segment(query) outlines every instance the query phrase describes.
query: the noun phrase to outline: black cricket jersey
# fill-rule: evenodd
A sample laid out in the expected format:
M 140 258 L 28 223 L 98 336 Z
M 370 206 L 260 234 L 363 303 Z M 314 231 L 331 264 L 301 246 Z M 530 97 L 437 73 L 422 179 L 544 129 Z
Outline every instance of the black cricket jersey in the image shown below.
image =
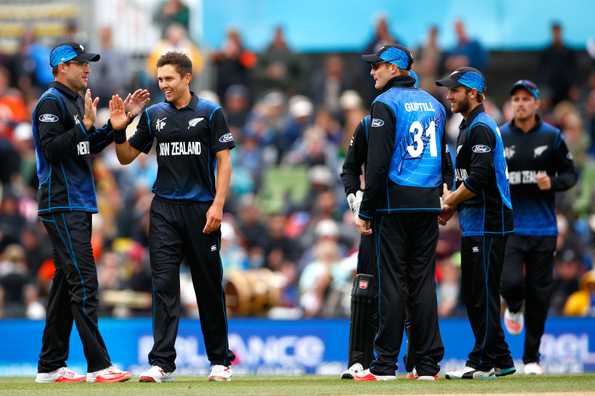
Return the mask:
M 484 106 L 480 105 L 472 111 L 467 120 L 462 120 L 457 141 L 455 169 L 456 189 L 462 184 L 476 195 L 460 204 L 457 208 L 461 230 L 464 237 L 491 235 L 504 235 L 513 232 L 513 217 L 509 186 L 507 178 L 507 166 L 504 156 L 504 149 L 500 132 L 495 121 L 484 112 Z
M 368 147 L 367 143 L 370 120 L 370 116 L 365 116 L 360 122 L 355 130 L 350 142 L 342 169 L 341 178 L 344 185 L 346 195 L 356 192 L 361 189 L 360 177 L 362 174 L 362 168 L 366 162 Z
M 560 130 L 538 118 L 535 127 L 526 133 L 514 125 L 514 121 L 504 124 L 501 129 L 509 173 L 509 180 L 514 211 L 515 234 L 529 236 L 557 236 L 557 229 L 555 207 L 555 192 L 570 189 L 577 182 L 577 175 L 572 159 Z M 536 181 L 537 172 L 545 172 L 551 179 L 551 190 L 539 190 Z
M 135 133 L 129 140 L 131 146 L 145 153 L 149 152 L 155 139 L 158 168 L 158 174 L 152 190 L 158 196 L 165 199 L 210 202 L 215 198 L 215 183 L 216 153 L 221 150 L 235 148 L 234 140 L 220 106 L 191 94 L 192 98 L 187 106 L 179 109 L 167 101 L 150 106 L 142 114 Z
M 98 153 L 113 141 L 113 131 L 109 122 L 105 127 L 85 129 L 83 122 L 84 110 L 83 98 L 78 94 L 59 82 L 54 82 L 40 97 L 32 115 L 33 140 L 35 148 L 39 185 L 37 194 L 39 214 L 69 211 L 97 212 L 95 185 L 92 170 L 91 154 Z

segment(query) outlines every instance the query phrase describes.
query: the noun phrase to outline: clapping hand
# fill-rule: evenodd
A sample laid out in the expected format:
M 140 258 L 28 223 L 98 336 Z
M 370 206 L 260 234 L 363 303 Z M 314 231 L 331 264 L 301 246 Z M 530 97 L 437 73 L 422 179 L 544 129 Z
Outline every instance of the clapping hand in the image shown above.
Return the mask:
M 96 119 L 97 108 L 99 101 L 99 96 L 94 99 L 92 97 L 91 89 L 87 89 L 85 93 L 84 100 L 84 111 L 83 122 L 84 126 L 87 130 L 91 128 L 94 124 Z
M 130 120 L 134 119 L 143 109 L 146 104 L 150 101 L 150 92 L 146 89 L 138 89 L 131 94 L 129 93 L 124 101 L 124 108 L 127 115 Z
M 125 112 L 124 101 L 117 95 L 113 95 L 109 102 L 110 118 L 110 122 L 114 130 L 122 130 L 126 128 L 128 124 L 129 120 Z

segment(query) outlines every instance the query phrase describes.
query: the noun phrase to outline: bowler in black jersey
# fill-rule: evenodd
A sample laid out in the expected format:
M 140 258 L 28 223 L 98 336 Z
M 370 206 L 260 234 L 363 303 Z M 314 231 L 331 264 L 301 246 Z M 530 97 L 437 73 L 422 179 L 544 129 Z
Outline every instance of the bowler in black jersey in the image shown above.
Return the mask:
M 157 75 L 159 86 L 165 97 L 164 101 L 149 107 L 142 113 L 135 134 L 127 142 L 124 130 L 115 134 L 117 156 L 121 164 L 130 164 L 141 152 L 148 153 L 156 140 L 158 172 L 153 188 L 155 196 L 151 206 L 149 239 L 153 289 L 153 322 L 154 344 L 149 356 L 150 369 L 140 375 L 140 382 L 161 382 L 174 380 L 176 351 L 174 347 L 181 313 L 180 300 L 179 268 L 183 258 L 189 267 L 198 303 L 201 324 L 207 356 L 212 365 L 209 381 L 227 381 L 231 379 L 231 361 L 235 358 L 228 345 L 228 328 L 222 284 L 222 268 L 219 250 L 221 238 L 220 227 L 225 199 L 229 188 L 232 169 L 230 151 L 235 145 L 221 108 L 216 104 L 195 96 L 190 90 L 192 75 L 192 62 L 183 53 L 169 52 L 157 61 Z M 116 96 L 112 100 L 121 117 L 126 117 L 121 99 Z

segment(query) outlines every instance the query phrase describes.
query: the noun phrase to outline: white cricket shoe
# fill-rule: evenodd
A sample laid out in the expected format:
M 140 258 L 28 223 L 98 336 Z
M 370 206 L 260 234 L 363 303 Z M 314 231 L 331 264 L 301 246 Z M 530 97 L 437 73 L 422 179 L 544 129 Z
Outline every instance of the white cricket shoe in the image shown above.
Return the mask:
M 210 381 L 230 381 L 232 376 L 232 371 L 230 366 L 218 365 L 213 365 L 209 374 L 208 379 Z
M 161 367 L 154 365 L 139 375 L 139 382 L 153 382 L 155 383 L 170 382 L 175 380 L 175 376 L 173 372 L 165 372 Z
M 466 366 L 460 370 L 446 372 L 445 378 L 448 379 L 496 379 L 494 368 L 489 371 L 483 371 L 477 370 L 471 367 Z
M 516 313 L 511 312 L 507 307 L 504 316 L 504 320 L 505 326 L 508 332 L 512 335 L 519 335 L 522 331 L 524 327 L 524 314 L 522 310 Z
M 544 370 L 540 364 L 536 362 L 531 362 L 533 363 L 529 363 L 525 364 L 524 369 L 524 373 L 527 375 L 542 375 L 544 374 Z
M 66 367 L 62 367 L 60 368 L 48 373 L 37 373 L 35 380 L 36 383 L 72 383 L 85 382 L 86 376 L 78 373 Z
M 107 383 L 124 382 L 130 379 L 132 375 L 129 372 L 121 370 L 115 366 L 110 366 L 110 367 L 97 371 L 87 373 L 86 380 L 89 383 Z
M 359 373 L 363 372 L 364 370 L 363 365 L 359 363 L 355 363 L 352 365 L 347 369 L 342 372 L 340 378 L 343 379 L 352 379 Z

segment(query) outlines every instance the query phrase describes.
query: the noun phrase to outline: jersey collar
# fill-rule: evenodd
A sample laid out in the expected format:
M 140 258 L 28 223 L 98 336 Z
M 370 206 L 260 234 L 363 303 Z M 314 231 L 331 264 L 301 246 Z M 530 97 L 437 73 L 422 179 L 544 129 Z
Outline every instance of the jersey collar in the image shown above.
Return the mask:
M 74 100 L 81 96 L 80 95 L 63 84 L 57 81 L 53 81 L 49 86 L 57 89 L 65 95 L 70 98 Z
M 198 98 L 194 93 L 193 91 L 190 91 L 191 95 L 191 100 L 188 104 L 188 105 L 179 109 L 175 107 L 172 103 L 166 100 L 165 101 L 170 107 L 176 110 L 181 111 L 187 109 L 196 109 L 197 105 L 199 99 Z
M 482 103 L 476 107 L 476 108 L 472 110 L 468 117 L 468 119 L 463 119 L 463 120 L 460 125 L 460 130 L 467 128 L 467 126 L 471 124 L 474 119 L 475 118 L 481 113 L 485 112 L 485 109 Z
M 409 76 L 397 76 L 387 82 L 385 86 L 381 89 L 380 93 L 382 93 L 394 87 L 395 88 L 409 88 L 413 87 L 415 83 L 415 79 L 413 77 Z
M 535 115 L 536 118 L 536 122 L 534 127 L 528 131 L 528 134 L 532 133 L 540 129 L 542 125 L 543 122 L 541 118 L 538 114 Z M 517 127 L 514 122 L 513 118 L 510 122 L 510 126 L 512 131 L 522 134 L 524 134 L 524 131 Z

